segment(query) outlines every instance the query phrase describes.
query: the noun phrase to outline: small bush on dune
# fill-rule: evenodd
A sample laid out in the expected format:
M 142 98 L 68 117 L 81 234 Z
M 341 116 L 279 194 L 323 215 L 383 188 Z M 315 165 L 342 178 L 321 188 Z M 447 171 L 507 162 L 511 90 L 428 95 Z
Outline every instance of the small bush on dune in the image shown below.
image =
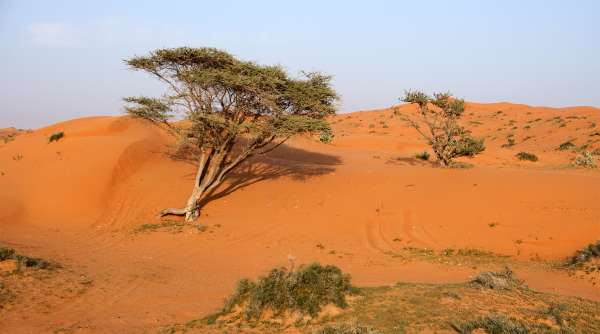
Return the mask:
M 507 267 L 504 271 L 498 272 L 485 272 L 481 273 L 474 278 L 471 283 L 475 285 L 490 289 L 501 290 L 506 290 L 516 288 L 523 287 L 523 281 L 519 280 L 514 273 L 514 272 Z
M 61 132 L 63 131 L 52 134 L 49 138 L 49 142 L 58 141 L 64 137 L 64 133 L 65 132 Z
M 573 142 L 569 140 L 569 141 L 564 142 L 559 145 L 557 149 L 558 150 L 562 151 L 574 149 L 576 146 Z
M 341 308 L 347 307 L 346 296 L 355 292 L 350 282 L 350 276 L 344 273 L 337 267 L 329 265 L 325 266 L 316 263 L 306 266 L 302 266 L 294 271 L 282 267 L 273 269 L 265 276 L 260 278 L 255 282 L 245 279 L 239 281 L 236 291 L 233 296 L 229 299 L 221 312 L 217 316 L 225 315 L 233 312 L 239 308 L 245 320 L 260 319 L 264 312 L 270 310 L 276 316 L 283 315 L 287 312 L 315 317 L 321 311 L 322 307 L 331 304 Z
M 593 244 L 589 245 L 585 248 L 576 252 L 576 253 L 570 260 L 570 265 L 580 265 L 585 263 L 589 261 L 593 258 L 597 258 L 600 257 L 600 240 Z
M 19 254 L 12 248 L 0 247 L 0 261 L 11 260 L 17 260 L 17 271 L 19 271 L 23 268 L 44 269 L 53 269 L 58 267 L 57 263 L 53 263 L 43 259 L 31 257 Z
M 526 152 L 519 152 L 516 156 L 519 160 L 526 161 L 530 161 L 534 162 L 538 161 L 538 157 L 534 154 Z
M 581 151 L 581 152 L 577 154 L 577 155 L 573 161 L 573 163 L 575 166 L 587 168 L 597 168 L 597 163 L 596 165 L 595 159 L 591 152 L 587 151 Z
M 430 156 L 430 155 L 427 151 L 423 151 L 416 154 L 415 155 L 416 158 L 421 160 L 425 160 L 425 161 L 429 160 Z
M 469 334 L 478 329 L 483 329 L 486 333 L 495 334 L 526 334 L 530 333 L 529 329 L 521 322 L 515 319 L 507 318 L 506 316 L 498 314 L 492 314 L 481 318 L 461 323 L 453 323 L 452 326 L 456 331 L 462 334 Z

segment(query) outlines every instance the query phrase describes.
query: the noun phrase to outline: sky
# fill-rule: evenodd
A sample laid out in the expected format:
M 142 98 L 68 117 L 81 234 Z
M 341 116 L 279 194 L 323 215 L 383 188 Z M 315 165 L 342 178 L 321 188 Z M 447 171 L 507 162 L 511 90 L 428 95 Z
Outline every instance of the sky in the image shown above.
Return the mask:
M 73 118 L 96 115 L 118 115 L 123 113 L 122 97 L 133 95 L 160 95 L 164 87 L 146 74 L 128 70 L 122 60 L 137 55 L 144 55 L 154 49 L 184 46 L 221 48 L 244 60 L 252 60 L 262 64 L 280 64 L 295 76 L 303 70 L 318 70 L 334 76 L 334 86 L 341 96 L 339 112 L 388 107 L 396 103 L 405 90 L 416 89 L 427 92 L 448 91 L 469 101 L 486 102 L 507 101 L 534 105 L 559 106 L 586 105 L 600 107 L 600 1 L 507 0 L 351 1 L 276 1 L 201 1 L 60 1 L 0 0 L 0 127 L 36 128 Z

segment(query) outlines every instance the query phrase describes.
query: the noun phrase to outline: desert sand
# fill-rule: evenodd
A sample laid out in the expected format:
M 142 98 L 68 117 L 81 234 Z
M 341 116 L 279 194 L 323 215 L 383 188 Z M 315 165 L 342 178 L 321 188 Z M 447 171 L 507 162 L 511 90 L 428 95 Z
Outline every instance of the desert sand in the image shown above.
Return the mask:
M 600 237 L 600 171 L 570 167 L 575 152 L 557 150 L 557 146 L 568 140 L 591 151 L 600 147 L 600 109 L 581 107 L 555 109 L 506 103 L 481 104 L 469 102 L 463 122 L 477 136 L 486 138 L 486 151 L 478 157 L 460 159 L 474 167 L 461 169 L 436 168 L 432 162 L 416 159 L 413 154 L 427 149 L 427 144 L 387 109 L 352 112 L 331 117 L 336 140 L 327 145 L 308 137 L 297 138 L 283 146 L 242 166 L 202 210 L 199 222 L 207 229 L 183 228 L 178 234 L 168 230 L 139 231 L 144 224 L 157 224 L 157 211 L 184 203 L 191 188 L 195 167 L 188 162 L 172 160 L 168 153 L 172 140 L 164 131 L 144 121 L 125 117 L 90 117 L 63 122 L 16 136 L 15 140 L 0 144 L 0 244 L 62 263 L 69 271 L 70 279 L 87 281 L 85 291 L 45 301 L 45 295 L 32 286 L 29 301 L 0 312 L 0 329 L 7 333 L 48 332 L 59 329 L 77 329 L 82 332 L 141 332 L 203 316 L 218 309 L 241 277 L 254 277 L 277 265 L 285 265 L 291 255 L 298 263 L 318 262 L 336 265 L 351 274 L 357 286 L 378 286 L 401 282 L 462 282 L 483 269 L 499 267 L 501 263 L 446 263 L 420 255 L 419 250 L 474 249 L 509 256 L 513 268 L 534 290 L 600 300 L 598 275 L 572 275 L 547 267 L 547 261 L 561 261 Z M 539 162 L 519 161 L 514 155 L 521 150 L 537 154 Z M 62 130 L 66 136 L 57 142 L 48 143 L 48 136 Z M 504 148 L 509 134 L 513 134 L 515 145 Z M 412 106 L 402 105 L 401 112 L 415 112 Z

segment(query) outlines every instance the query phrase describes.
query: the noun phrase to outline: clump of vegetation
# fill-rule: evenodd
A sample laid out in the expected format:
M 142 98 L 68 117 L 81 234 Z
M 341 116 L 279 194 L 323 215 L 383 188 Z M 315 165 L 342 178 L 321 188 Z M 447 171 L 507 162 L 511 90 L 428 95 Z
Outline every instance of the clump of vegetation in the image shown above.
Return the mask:
M 429 160 L 430 156 L 429 152 L 425 151 L 424 151 L 416 154 L 415 155 L 416 158 L 422 160 L 426 161 Z
M 224 51 L 212 48 L 182 48 L 158 49 L 145 56 L 134 57 L 124 62 L 132 69 L 146 72 L 165 84 L 168 90 L 158 98 L 141 96 L 124 98 L 126 112 L 131 116 L 145 119 L 165 128 L 178 140 L 180 152 L 186 152 L 186 158 L 198 162 L 192 191 L 185 205 L 179 208 L 166 208 L 159 214 L 185 216 L 185 222 L 194 222 L 199 216 L 201 206 L 207 203 L 211 195 L 236 168 L 253 156 L 270 152 L 286 142 L 291 137 L 301 134 L 321 134 L 322 140 L 331 140 L 333 136 L 326 117 L 335 114 L 338 96 L 331 84 L 331 76 L 316 72 L 304 73 L 303 78 L 292 78 L 281 66 L 265 66 L 253 62 L 241 60 Z M 186 122 L 174 122 L 183 118 Z
M 49 137 L 49 141 L 50 143 L 54 141 L 58 141 L 64 137 L 64 132 L 60 131 L 62 132 L 57 132 L 53 134 Z
M 25 268 L 40 269 L 54 269 L 58 267 L 58 264 L 39 258 L 31 257 L 27 256 L 17 253 L 14 249 L 5 247 L 0 247 L 0 262 L 8 260 L 15 260 L 17 264 L 16 271 L 18 272 Z
M 452 326 L 456 331 L 462 334 L 472 334 L 476 329 L 481 329 L 490 334 L 529 334 L 530 330 L 521 322 L 515 319 L 509 318 L 500 314 L 491 314 L 475 320 L 467 321 L 460 323 L 453 323 Z
M 515 145 L 515 141 L 514 136 L 513 134 L 508 134 L 506 138 L 507 139 L 507 143 L 504 144 L 500 147 L 507 148 L 511 147 Z
M 465 102 L 461 99 L 454 99 L 450 93 L 436 93 L 431 97 L 419 91 L 408 91 L 402 99 L 403 102 L 418 104 L 420 118 L 419 120 L 403 115 L 401 117 L 408 125 L 415 129 L 425 139 L 432 148 L 435 155 L 439 163 L 443 166 L 450 166 L 454 158 L 465 156 L 472 157 L 484 151 L 485 147 L 483 139 L 476 139 L 472 137 L 470 131 L 459 124 L 459 120 L 465 111 Z M 422 122 L 426 125 L 428 130 L 424 132 L 421 128 Z
M 600 240 L 595 243 L 596 244 L 591 244 L 582 250 L 578 250 L 574 256 L 569 260 L 570 264 L 576 266 L 584 264 L 589 261 L 593 258 L 600 258 Z
M 593 155 L 599 156 L 600 154 L 600 148 L 598 148 L 594 149 L 591 153 Z
M 558 146 L 557 150 L 564 151 L 573 149 L 577 146 L 570 140 L 567 141 L 562 143 Z
M 526 161 L 536 162 L 538 161 L 538 157 L 535 154 L 527 152 L 520 152 L 516 154 L 516 156 L 519 160 Z
M 518 279 L 512 270 L 511 271 L 507 266 L 503 271 L 499 272 L 485 272 L 481 273 L 474 278 L 471 283 L 475 285 L 490 289 L 499 290 L 507 290 L 516 288 L 523 287 L 523 281 Z
M 380 334 L 380 332 L 370 327 L 367 327 L 354 324 L 341 324 L 343 325 L 326 326 L 314 332 L 314 334 Z
M 587 168 L 597 168 L 597 163 L 596 165 L 595 159 L 591 152 L 587 151 L 580 151 L 582 152 L 578 153 L 576 157 L 574 158 L 573 163 L 575 166 Z
M 347 307 L 346 296 L 355 293 L 356 289 L 351 284 L 351 279 L 349 275 L 344 273 L 337 267 L 330 265 L 323 266 L 317 263 L 306 266 L 301 266 L 296 270 L 282 267 L 273 269 L 265 276 L 259 278 L 256 282 L 246 279 L 240 280 L 235 293 L 226 303 L 222 311 L 216 315 L 215 319 L 222 315 L 230 314 L 239 308 L 242 315 L 246 320 L 259 319 L 269 309 L 276 317 L 294 313 L 316 317 L 324 306 L 331 304 L 341 308 Z

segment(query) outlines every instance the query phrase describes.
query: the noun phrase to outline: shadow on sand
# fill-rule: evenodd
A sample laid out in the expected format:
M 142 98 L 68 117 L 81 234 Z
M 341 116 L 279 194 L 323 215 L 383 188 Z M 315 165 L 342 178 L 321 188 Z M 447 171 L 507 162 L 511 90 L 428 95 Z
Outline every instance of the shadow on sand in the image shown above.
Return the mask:
M 335 166 L 341 164 L 341 159 L 337 156 L 304 150 L 284 144 L 271 152 L 250 158 L 231 172 L 222 185 L 202 200 L 201 206 L 211 201 L 228 195 L 237 190 L 265 180 L 270 180 L 282 177 L 288 177 L 300 181 L 304 181 L 310 178 L 330 173 L 335 171 Z M 197 161 L 189 158 L 189 155 L 180 153 L 176 155 L 171 155 L 172 159 L 186 162 L 195 165 Z

